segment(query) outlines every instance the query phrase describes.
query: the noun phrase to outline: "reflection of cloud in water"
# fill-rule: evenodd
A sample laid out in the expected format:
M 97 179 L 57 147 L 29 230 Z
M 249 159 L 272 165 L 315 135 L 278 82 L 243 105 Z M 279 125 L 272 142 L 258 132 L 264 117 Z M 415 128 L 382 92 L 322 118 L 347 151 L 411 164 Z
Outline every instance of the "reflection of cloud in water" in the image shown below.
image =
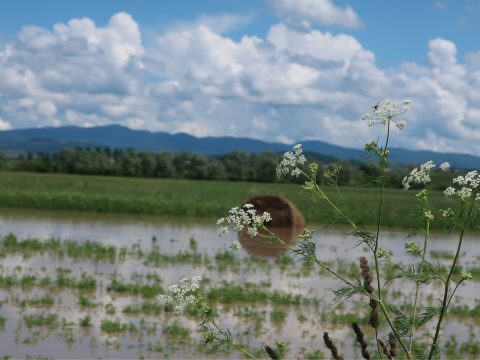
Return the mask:
M 246 251 L 252 256 L 271 257 L 275 257 L 285 253 L 289 250 L 282 245 L 275 244 L 271 241 L 260 236 L 251 237 L 244 231 L 238 233 L 238 240 Z M 303 232 L 303 227 L 288 228 L 284 227 L 273 227 L 269 229 L 287 244 L 295 247 L 295 245 L 298 240 L 299 235 Z

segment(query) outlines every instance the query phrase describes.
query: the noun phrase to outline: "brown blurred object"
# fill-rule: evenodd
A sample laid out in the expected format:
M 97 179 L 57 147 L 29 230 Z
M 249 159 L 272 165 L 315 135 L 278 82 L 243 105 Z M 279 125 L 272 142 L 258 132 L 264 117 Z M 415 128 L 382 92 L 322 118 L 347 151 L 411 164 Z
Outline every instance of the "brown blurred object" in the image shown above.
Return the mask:
M 305 227 L 305 219 L 298 209 L 288 200 L 279 196 L 261 195 L 248 199 L 246 203 L 252 204 L 256 210 L 257 214 L 261 214 L 265 211 L 269 212 L 273 219 L 267 224 L 269 229 L 285 242 L 290 245 L 294 244 L 298 241 L 298 237 L 303 231 Z M 251 255 L 267 257 L 275 257 L 287 252 L 287 249 L 282 246 L 270 243 L 268 240 L 259 236 L 251 237 L 244 230 L 238 234 L 238 239 L 247 252 Z

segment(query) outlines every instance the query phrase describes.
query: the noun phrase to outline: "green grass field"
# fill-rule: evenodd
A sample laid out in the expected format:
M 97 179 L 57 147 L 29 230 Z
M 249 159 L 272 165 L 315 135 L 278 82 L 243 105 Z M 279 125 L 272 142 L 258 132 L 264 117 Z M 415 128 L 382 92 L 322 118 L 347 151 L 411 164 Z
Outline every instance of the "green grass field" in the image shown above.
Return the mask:
M 327 223 L 336 218 L 334 212 L 321 200 L 313 201 L 300 185 L 230 182 L 129 178 L 26 173 L 0 172 L 0 207 L 71 210 L 84 211 L 141 214 L 156 214 L 178 216 L 217 218 L 223 216 L 228 209 L 241 204 L 254 195 L 265 194 L 281 195 L 291 200 L 301 211 L 308 222 Z M 386 190 L 383 224 L 392 227 L 411 227 L 419 224 L 415 220 L 420 203 L 415 196 L 416 191 Z M 359 225 L 375 225 L 378 200 L 378 190 L 371 188 L 347 187 L 343 189 L 344 202 L 351 216 Z M 435 209 L 445 208 L 451 206 L 440 192 L 433 192 L 432 202 Z M 325 187 L 326 192 L 341 205 L 340 198 L 333 187 Z M 433 228 L 439 228 L 443 225 L 441 216 L 437 212 Z M 341 219 L 337 219 L 337 223 L 345 223 Z

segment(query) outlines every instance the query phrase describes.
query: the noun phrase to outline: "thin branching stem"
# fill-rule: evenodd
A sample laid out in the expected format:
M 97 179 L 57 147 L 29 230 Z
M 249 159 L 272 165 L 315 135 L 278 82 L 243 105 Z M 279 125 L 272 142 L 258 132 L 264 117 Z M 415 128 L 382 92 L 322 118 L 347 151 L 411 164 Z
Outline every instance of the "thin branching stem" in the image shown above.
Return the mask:
M 388 312 L 384 303 L 383 300 L 379 300 L 378 302 L 383 313 L 394 335 L 397 339 L 402 348 L 406 355 L 407 359 L 411 359 L 410 353 L 409 352 L 398 333 L 397 332 L 388 314 Z
M 449 302 L 448 299 L 449 288 L 450 280 L 457 262 L 460 252 L 467 223 L 473 210 L 474 200 L 473 198 L 470 203 L 469 209 L 462 224 L 456 253 L 446 280 L 445 282 L 444 291 L 441 309 L 435 332 L 429 354 L 428 359 L 432 358 L 437 347 L 437 343 L 441 327 L 442 322 Z
M 387 123 L 387 134 L 383 151 L 381 165 L 381 173 L 380 192 L 380 196 L 378 212 L 377 225 L 375 241 L 374 251 L 375 271 L 376 271 L 377 283 L 378 297 L 381 301 L 381 282 L 379 270 L 378 257 L 377 255 L 378 249 L 380 230 L 382 217 L 384 196 L 385 175 L 386 159 L 387 157 L 388 145 L 390 134 L 390 119 Z
M 396 330 L 391 320 L 387 310 L 383 301 L 376 296 L 372 295 L 365 291 L 365 292 L 360 293 L 372 299 L 380 304 L 383 313 L 393 333 L 402 347 L 405 352 L 407 359 L 410 359 L 410 355 L 407 350 Z M 320 267 L 328 272 L 346 284 L 352 287 L 356 287 L 353 283 L 342 276 L 321 262 L 315 257 L 304 255 L 307 259 L 312 261 L 319 265 Z M 271 234 L 271 236 L 259 234 L 263 237 L 268 238 L 273 237 L 277 243 L 283 246 L 293 252 L 296 252 L 296 249 L 286 243 L 274 233 L 264 225 L 262 229 Z
M 315 194 L 320 198 L 325 200 L 337 213 L 341 216 L 356 230 L 358 230 L 358 228 L 356 224 L 352 221 L 348 215 L 347 215 L 335 205 L 325 193 L 319 186 L 316 181 L 316 180 L 299 168 L 297 168 L 308 180 L 312 181 L 315 185 L 315 189 L 312 189 Z
M 232 339 L 231 342 L 228 343 L 239 351 L 243 353 L 246 357 L 251 359 L 253 360 L 257 360 L 257 358 L 251 354 L 240 345 L 235 342 Z M 219 333 L 223 334 L 224 332 L 216 323 L 214 320 L 210 320 L 211 323 L 216 329 Z
M 415 328 L 416 312 L 417 312 L 418 300 L 420 284 L 417 281 L 416 286 L 414 304 L 411 317 L 410 336 L 408 348 L 410 354 L 412 350 Z M 423 271 L 424 266 L 426 262 L 425 258 L 427 249 L 429 233 L 430 225 L 430 219 L 426 218 L 423 249 L 422 254 L 422 260 L 419 269 L 419 275 L 421 275 Z M 428 190 L 426 185 L 425 188 L 425 200 L 428 210 L 430 209 L 428 199 Z
M 375 269 L 377 281 L 378 298 L 381 300 L 381 282 L 379 269 L 378 254 L 377 256 L 378 249 L 380 230 L 382 217 L 383 207 L 383 200 L 385 180 L 385 173 L 386 161 L 388 145 L 390 134 L 390 121 L 387 121 L 387 134 L 385 144 L 381 158 L 381 169 L 380 192 L 380 196 L 378 212 L 377 225 L 374 248 L 373 251 L 375 265 Z M 379 332 L 375 331 L 376 341 L 377 345 L 377 349 L 380 359 L 382 359 L 380 348 L 378 345 L 378 333 Z
M 461 284 L 462 282 L 462 280 L 458 282 L 455 287 L 451 294 L 451 295 L 447 303 L 446 308 L 447 310 L 449 306 L 451 301 L 453 298 L 456 291 Z
M 328 266 L 319 261 L 317 258 L 311 256 L 305 255 L 306 258 L 316 263 L 323 269 L 325 270 L 342 281 L 346 284 L 352 287 L 356 286 L 350 281 L 345 278 L 344 277 L 328 267 Z M 274 233 L 269 229 L 265 226 L 264 225 L 263 229 L 268 232 L 271 236 L 275 238 L 276 242 L 281 245 L 293 252 L 297 251 L 296 250 L 295 248 L 286 243 Z M 270 236 L 260 235 L 268 238 L 272 238 Z

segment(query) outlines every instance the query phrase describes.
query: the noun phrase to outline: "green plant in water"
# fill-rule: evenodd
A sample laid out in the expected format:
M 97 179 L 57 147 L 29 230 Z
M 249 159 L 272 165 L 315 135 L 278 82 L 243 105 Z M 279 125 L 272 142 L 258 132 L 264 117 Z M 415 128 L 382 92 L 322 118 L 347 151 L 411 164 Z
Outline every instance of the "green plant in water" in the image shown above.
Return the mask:
M 461 284 L 472 277 L 471 273 L 457 271 L 462 242 L 466 231 L 475 226 L 479 214 L 480 194 L 480 176 L 476 170 L 453 179 L 453 184 L 443 192 L 450 201 L 451 207 L 439 210 L 432 208 L 429 189 L 432 173 L 436 166 L 431 160 L 414 169 L 402 180 L 403 190 L 418 189 L 420 231 L 424 240 L 419 244 L 412 240 L 405 244 L 405 252 L 413 257 L 415 264 L 408 266 L 395 263 L 392 252 L 381 247 L 382 219 L 388 208 L 384 208 L 385 175 L 388 165 L 390 140 L 393 128 L 403 129 L 406 122 L 398 118 L 410 110 L 410 101 L 406 100 L 399 103 L 388 101 L 376 105 L 371 113 L 365 115 L 362 119 L 368 122 L 369 126 L 382 125 L 387 129 L 383 143 L 378 140 L 366 144 L 365 150 L 379 161 L 380 173 L 378 177 L 369 179 L 378 186 L 377 222 L 373 231 L 360 227 L 351 216 L 343 199 L 339 183 L 342 165 L 334 164 L 323 174 L 327 184 L 335 188 L 339 195 L 334 198 L 317 183 L 319 165 L 307 161 L 300 144 L 294 146 L 293 151 L 286 152 L 277 170 L 277 176 L 304 177 L 304 188 L 316 200 L 322 201 L 332 208 L 341 219 L 352 227 L 351 234 L 363 245 L 370 250 L 371 256 L 370 262 L 366 257 L 360 257 L 361 278 L 339 272 L 316 257 L 316 245 L 312 240 L 312 231 L 306 229 L 300 237 L 296 247 L 286 243 L 267 227 L 272 217 L 267 211 L 260 215 L 251 203 L 232 208 L 225 217 L 218 220 L 219 234 L 224 235 L 230 231 L 245 232 L 252 237 L 257 236 L 286 248 L 309 264 L 315 264 L 341 282 L 343 286 L 334 292 L 336 301 L 343 301 L 358 296 L 366 298 L 370 309 L 369 324 L 374 329 L 376 349 L 370 349 L 360 326 L 353 320 L 353 331 L 364 358 L 369 359 L 375 351 L 379 358 L 395 358 L 401 351 L 408 360 L 415 357 L 426 359 L 439 357 L 439 335 L 452 299 Z M 230 330 L 221 328 L 217 322 L 214 309 L 199 295 L 200 280 L 183 279 L 180 284 L 169 287 L 169 294 L 160 298 L 162 302 L 175 303 L 180 313 L 186 304 L 196 307 L 206 342 L 214 348 L 225 345 L 235 348 L 249 358 L 256 359 L 240 343 L 236 342 Z M 427 254 L 431 225 L 438 217 L 443 217 L 442 221 L 446 220 L 448 232 L 458 231 L 459 235 L 456 252 L 447 268 L 439 264 Z M 409 306 L 399 309 L 384 296 L 388 288 L 396 292 L 394 278 L 412 282 L 414 289 Z M 435 306 L 422 305 L 420 296 L 422 287 L 433 282 L 442 283 L 441 303 Z M 425 345 L 416 337 L 417 329 L 434 318 L 436 323 L 430 344 Z M 323 336 L 325 344 L 334 359 L 343 358 L 333 339 L 325 332 Z M 272 359 L 280 359 L 286 351 L 279 351 L 267 345 L 265 349 L 266 355 Z M 448 170 L 450 164 L 444 163 L 439 166 L 442 171 Z M 241 246 L 236 241 L 230 248 L 237 251 Z M 385 323 L 387 327 L 386 333 L 380 326 Z M 382 273 L 390 274 L 382 279 Z

